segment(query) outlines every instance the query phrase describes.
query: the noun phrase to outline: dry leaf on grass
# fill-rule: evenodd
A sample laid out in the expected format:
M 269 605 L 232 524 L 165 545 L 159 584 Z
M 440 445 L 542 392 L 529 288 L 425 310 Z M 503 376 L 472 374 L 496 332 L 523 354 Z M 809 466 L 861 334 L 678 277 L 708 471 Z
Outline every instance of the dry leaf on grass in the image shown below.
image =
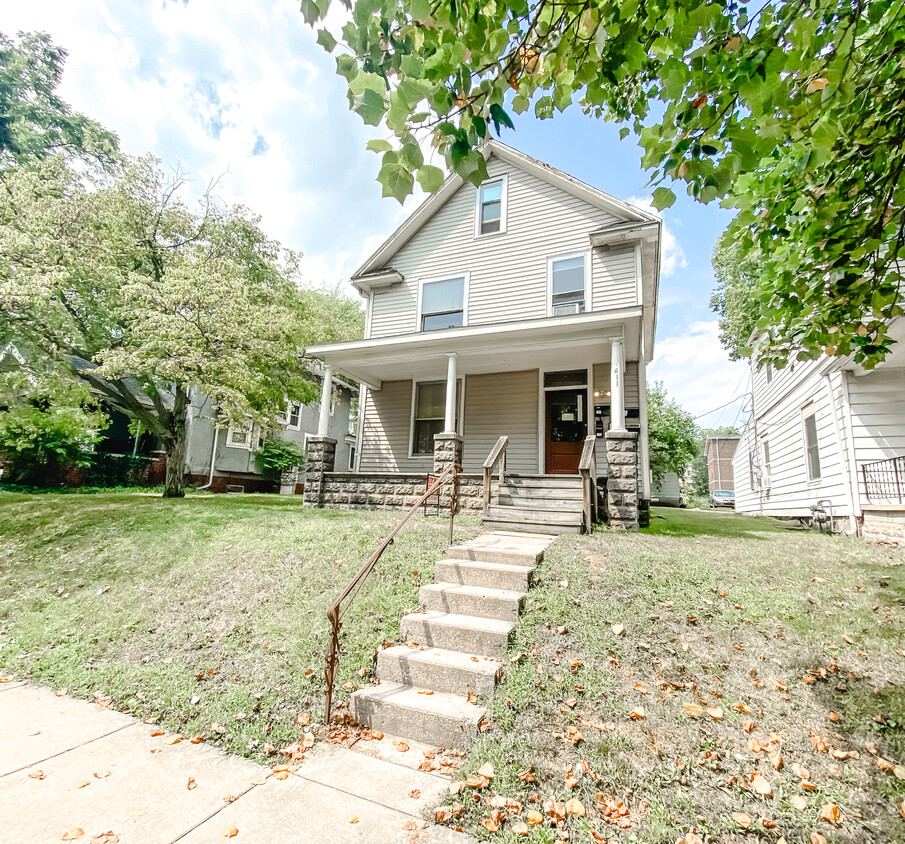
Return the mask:
M 619 636 L 624 635 L 625 631 L 625 627 L 621 624 L 614 624 L 610 626 L 614 635 Z
M 523 822 L 519 822 L 512 825 L 511 830 L 515 835 L 526 836 L 529 834 L 529 829 L 527 824 Z
M 637 707 L 627 714 L 627 718 L 634 720 L 639 720 L 645 718 L 646 714 L 643 708 Z
M 747 719 L 742 723 L 742 728 L 745 733 L 751 733 L 756 726 L 756 724 L 752 719 Z
M 710 717 L 715 720 L 720 720 L 724 717 L 722 708 L 718 706 L 707 707 L 707 712 Z
M 773 792 L 772 786 L 761 774 L 752 774 L 749 781 L 752 788 L 755 792 L 763 796 L 771 796 Z
M 821 808 L 818 817 L 819 820 L 837 825 L 842 825 L 845 821 L 845 815 L 835 803 L 826 803 Z
M 479 767 L 477 771 L 478 774 L 489 779 L 493 778 L 495 774 L 493 765 L 488 762 Z
M 541 824 L 544 822 L 544 818 L 542 814 L 535 810 L 529 810 L 526 816 L 526 820 L 528 825 L 533 827 Z
M 796 810 L 803 811 L 808 808 L 808 803 L 807 798 L 801 795 L 793 795 L 790 799 L 790 803 Z
M 752 822 L 752 818 L 746 813 L 742 812 L 737 812 L 732 814 L 733 820 L 740 826 L 746 828 L 750 826 Z
M 816 832 L 811 832 L 809 838 L 810 844 L 827 844 L 826 838 L 825 838 L 820 834 Z
M 572 815 L 579 817 L 584 817 L 586 813 L 585 807 L 580 800 L 576 798 L 572 798 L 566 802 L 566 813 Z
M 690 717 L 699 717 L 703 715 L 704 710 L 700 705 L 693 703 L 687 703 L 683 706 L 683 710 L 686 715 Z

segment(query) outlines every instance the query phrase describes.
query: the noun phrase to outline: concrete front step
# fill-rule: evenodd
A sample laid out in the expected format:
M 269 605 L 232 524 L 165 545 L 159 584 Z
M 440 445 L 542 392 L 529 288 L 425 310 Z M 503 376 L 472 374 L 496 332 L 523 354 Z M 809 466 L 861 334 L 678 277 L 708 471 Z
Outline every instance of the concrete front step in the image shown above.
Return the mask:
M 426 609 L 441 612 L 482 617 L 514 622 L 518 618 L 525 592 L 484 587 L 466 586 L 454 583 L 439 582 L 420 587 L 419 600 Z
M 438 561 L 435 565 L 435 577 L 437 581 L 477 587 L 488 587 L 526 593 L 533 576 L 533 567 L 479 561 L 448 559 Z
M 489 697 L 493 695 L 499 678 L 502 673 L 502 664 L 496 660 L 438 648 L 411 648 L 405 645 L 385 649 L 378 654 L 377 667 L 377 676 L 380 681 L 412 686 L 418 689 L 431 689 L 435 691 L 462 695 L 471 692 Z
M 524 497 L 520 495 L 510 495 L 499 493 L 495 505 L 544 511 L 581 512 L 583 508 L 583 500 L 581 496 L 573 499 L 565 499 L 554 497 Z
M 431 694 L 422 694 L 416 687 L 383 681 L 380 685 L 357 690 L 351 697 L 352 714 L 356 721 L 374 730 L 401 736 L 417 736 L 419 741 L 441 747 L 466 747 L 478 737 L 480 723 L 487 717 L 486 707 L 468 703 L 467 697 L 435 691 Z
M 503 657 L 515 623 L 494 619 L 477 617 L 466 615 L 430 611 L 411 613 L 401 619 L 401 634 L 405 641 L 436 648 L 441 648 L 479 656 Z
M 483 517 L 483 526 L 491 530 L 519 532 L 523 531 L 533 533 L 542 531 L 551 536 L 581 533 L 581 525 L 558 525 L 546 523 L 519 522 L 509 521 L 504 518 L 493 518 Z
M 540 531 L 535 534 L 498 532 L 482 534 L 473 539 L 447 549 L 447 558 L 452 559 L 477 561 L 529 567 L 533 569 L 543 558 L 544 548 L 550 543 L 550 534 Z
M 484 520 L 504 521 L 515 523 L 528 523 L 534 525 L 556 525 L 569 526 L 574 525 L 580 527 L 582 523 L 582 510 L 568 512 L 542 509 L 541 507 L 513 507 L 497 505 L 491 505 L 487 510 Z

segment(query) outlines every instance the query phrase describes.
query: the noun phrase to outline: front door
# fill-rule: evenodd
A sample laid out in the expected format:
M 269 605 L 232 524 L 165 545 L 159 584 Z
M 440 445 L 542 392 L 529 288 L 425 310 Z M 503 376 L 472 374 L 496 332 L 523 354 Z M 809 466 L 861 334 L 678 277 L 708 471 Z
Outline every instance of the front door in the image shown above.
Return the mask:
M 577 474 L 584 443 L 587 433 L 587 392 L 585 388 L 579 389 L 559 389 L 546 391 L 546 472 L 550 474 Z

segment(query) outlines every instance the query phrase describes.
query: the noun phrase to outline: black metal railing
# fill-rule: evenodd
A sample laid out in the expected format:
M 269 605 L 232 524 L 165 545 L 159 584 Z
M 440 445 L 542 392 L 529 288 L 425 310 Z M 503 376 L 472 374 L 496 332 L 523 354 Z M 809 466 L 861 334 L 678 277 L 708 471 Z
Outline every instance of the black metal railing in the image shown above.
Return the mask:
M 905 503 L 905 455 L 891 458 L 862 465 L 862 476 L 867 500 L 872 503 Z
M 378 548 L 345 587 L 327 611 L 327 617 L 331 624 L 330 642 L 325 661 L 326 696 L 325 707 L 325 723 L 329 724 L 332 706 L 333 688 L 340 650 L 340 638 L 342 618 L 358 592 L 384 552 L 394 541 L 396 535 L 425 502 L 433 495 L 439 495 L 445 485 L 449 485 L 449 506 L 450 510 L 449 531 L 449 543 L 452 544 L 454 523 L 458 502 L 458 476 L 462 468 L 453 462 L 434 480 L 416 502 L 396 525 L 387 537 L 382 540 Z

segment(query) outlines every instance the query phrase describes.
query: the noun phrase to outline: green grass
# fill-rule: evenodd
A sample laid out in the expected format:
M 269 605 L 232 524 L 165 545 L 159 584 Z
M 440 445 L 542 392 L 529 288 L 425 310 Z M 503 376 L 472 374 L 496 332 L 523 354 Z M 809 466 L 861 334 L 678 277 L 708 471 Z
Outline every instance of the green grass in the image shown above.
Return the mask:
M 8 675 L 31 679 L 78 696 L 109 695 L 113 706 L 186 735 L 204 734 L 228 750 L 264 760 L 264 746 L 296 742 L 303 732 L 295 717 L 308 710 L 315 722 L 323 717 L 324 657 L 329 629 L 324 611 L 399 518 L 400 513 L 327 511 L 303 508 L 298 497 L 267 495 L 192 495 L 177 501 L 140 493 L 34 495 L 0 492 L 0 669 Z M 397 538 L 344 619 L 343 652 L 336 683 L 339 701 L 368 680 L 378 644 L 397 637 L 402 610 L 416 606 L 418 586 L 432 578 L 433 564 L 447 544 L 448 521 L 417 516 Z M 460 541 L 477 533 L 476 518 L 457 517 L 456 538 Z
M 535 826 L 526 838 L 512 832 L 523 813 L 506 818 L 494 836 L 483 826 L 494 808 L 484 799 L 450 797 L 466 806 L 457 823 L 481 840 L 547 842 L 565 830 L 573 841 L 588 841 L 591 830 L 621 842 L 672 844 L 692 831 L 707 841 L 809 843 L 812 831 L 832 842 L 905 842 L 905 823 L 895 806 L 905 795 L 905 780 L 877 768 L 879 758 L 905 764 L 905 558 L 857 540 L 792 530 L 770 520 L 744 517 L 728 512 L 700 512 L 656 508 L 650 529 L 634 535 L 608 532 L 563 538 L 548 550 L 510 648 L 506 679 L 492 704 L 493 726 L 466 758 L 465 774 L 490 761 L 496 771 L 491 787 L 477 792 L 486 799 L 492 790 L 544 813 L 544 800 L 579 798 L 588 816 Z M 597 808 L 599 800 L 623 800 L 631 809 L 626 830 L 605 823 Z M 817 819 L 822 805 L 835 802 L 847 816 L 841 827 Z M 745 777 L 757 771 L 772 784 L 772 797 L 759 796 L 747 786 Z M 753 753 L 749 741 L 767 745 L 772 737 L 783 761 L 776 771 L 765 752 Z M 861 758 L 836 759 L 813 746 L 815 737 L 836 751 L 855 751 Z M 803 790 L 792 766 L 797 763 L 809 771 L 815 791 Z M 564 738 L 571 726 L 582 734 L 576 745 Z M 702 717 L 688 716 L 685 704 L 702 706 Z M 733 812 L 751 817 L 749 829 L 735 822 Z M 795 794 L 808 798 L 803 811 L 789 801 Z M 565 778 L 588 765 L 570 790 Z M 535 783 L 518 778 L 526 769 L 535 773 Z M 723 716 L 717 721 L 705 710 L 719 706 Z M 755 723 L 749 734 L 742 726 L 749 719 Z M 640 706 L 642 718 L 627 717 Z

